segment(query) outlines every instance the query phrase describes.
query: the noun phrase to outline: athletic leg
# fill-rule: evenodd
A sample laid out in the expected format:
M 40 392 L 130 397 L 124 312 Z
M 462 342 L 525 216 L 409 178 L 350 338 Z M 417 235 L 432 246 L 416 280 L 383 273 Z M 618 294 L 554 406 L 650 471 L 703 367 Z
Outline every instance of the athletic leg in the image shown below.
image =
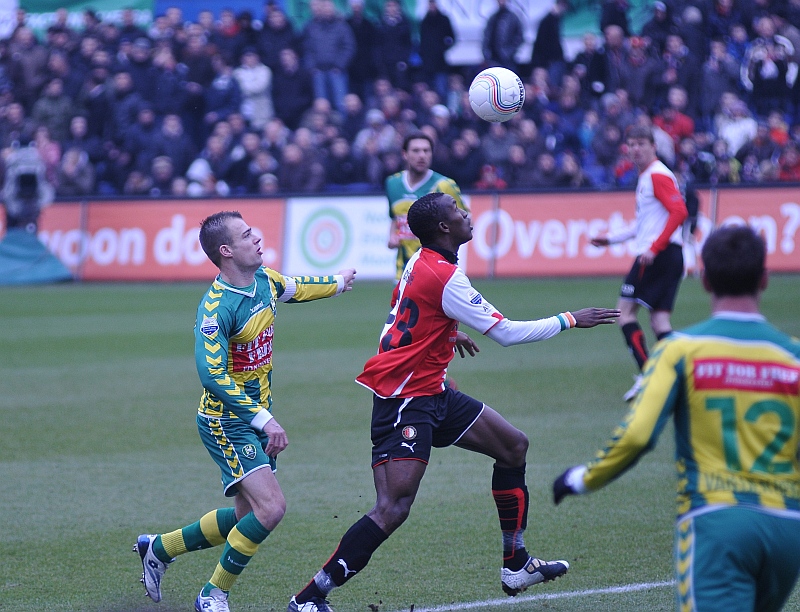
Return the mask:
M 290 611 L 302 609 L 303 604 L 324 600 L 334 588 L 341 586 L 366 566 L 374 552 L 407 518 L 427 466 L 426 462 L 413 460 L 391 460 L 374 466 L 373 472 L 376 495 L 376 502 L 373 508 L 344 534 L 336 550 L 308 585 L 294 597 L 289 607 Z
M 513 596 L 525 590 L 528 586 L 553 579 L 565 574 L 570 565 L 565 561 L 546 562 L 530 556 L 525 547 L 523 535 L 527 525 L 529 497 L 525 479 L 526 456 L 529 444 L 527 436 L 504 419 L 498 412 L 486 406 L 478 419 L 456 443 L 459 447 L 487 455 L 495 459 L 492 481 L 492 492 L 498 512 L 503 542 L 503 567 L 501 571 L 501 581 L 504 592 Z

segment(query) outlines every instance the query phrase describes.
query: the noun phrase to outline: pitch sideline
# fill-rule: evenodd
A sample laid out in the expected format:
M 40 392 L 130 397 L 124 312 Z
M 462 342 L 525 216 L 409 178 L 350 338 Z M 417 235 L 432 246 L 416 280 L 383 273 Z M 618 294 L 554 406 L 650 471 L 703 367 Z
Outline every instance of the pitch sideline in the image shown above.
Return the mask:
M 530 602 L 582 597 L 586 596 L 633 592 L 666 587 L 675 585 L 673 581 L 642 583 L 595 589 L 554 593 L 546 593 L 534 595 L 500 598 L 488 600 L 463 603 L 457 603 L 427 608 L 421 607 L 413 607 L 414 612 L 445 612 L 476 609 L 491 606 L 510 606 Z

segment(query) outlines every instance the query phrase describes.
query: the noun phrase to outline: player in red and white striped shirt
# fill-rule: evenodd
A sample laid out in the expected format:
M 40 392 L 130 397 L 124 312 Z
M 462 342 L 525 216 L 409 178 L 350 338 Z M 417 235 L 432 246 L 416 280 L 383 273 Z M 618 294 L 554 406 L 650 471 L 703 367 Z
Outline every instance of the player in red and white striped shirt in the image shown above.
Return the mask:
M 457 249 L 472 238 L 470 213 L 457 207 L 454 197 L 443 193 L 430 193 L 416 200 L 407 213 L 410 228 L 423 245 L 408 262 L 393 295 L 391 312 L 381 334 L 378 353 L 368 360 L 357 381 L 373 392 L 372 432 L 372 468 L 377 497 L 375 506 L 346 532 L 333 555 L 305 588 L 290 601 L 289 612 L 325 612 L 331 609 L 325 600 L 332 589 L 343 584 L 366 566 L 373 552 L 406 520 L 429 461 L 432 447 L 456 446 L 486 455 L 495 460 L 491 486 L 499 517 L 503 542 L 502 589 L 512 597 L 532 585 L 562 576 L 570 565 L 565 561 L 544 561 L 528 554 L 523 538 L 528 512 L 528 491 L 524 480 L 528 437 L 485 403 L 444 385 L 447 367 L 458 349 L 462 357 L 480 350 L 467 334 L 457 329 L 460 321 L 504 346 L 546 340 L 566 329 L 612 323 L 620 315 L 617 309 L 588 308 L 533 321 L 514 321 L 507 319 L 473 287 L 457 264 Z
M 637 256 L 630 271 L 623 282 L 617 306 L 621 312 L 619 323 L 628 346 L 641 371 L 648 357 L 644 334 L 638 322 L 638 311 L 641 304 L 649 310 L 651 327 L 658 341 L 673 331 L 670 318 L 684 269 L 682 246 L 682 228 L 688 212 L 674 175 L 657 157 L 652 131 L 648 126 L 631 126 L 626 135 L 629 155 L 640 172 L 636 190 L 636 218 L 632 224 L 618 231 L 592 238 L 591 243 L 596 246 L 606 246 L 635 238 Z M 638 392 L 641 379 L 639 374 L 634 385 L 624 396 L 626 401 L 632 400 Z

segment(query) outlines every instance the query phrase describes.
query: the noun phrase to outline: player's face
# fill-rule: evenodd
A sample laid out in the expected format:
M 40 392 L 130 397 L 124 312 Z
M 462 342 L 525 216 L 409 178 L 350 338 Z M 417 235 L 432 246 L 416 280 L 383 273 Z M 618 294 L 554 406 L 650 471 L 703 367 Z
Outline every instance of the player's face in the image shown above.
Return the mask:
M 410 171 L 419 174 L 425 173 L 430 168 L 432 160 L 432 151 L 430 143 L 425 139 L 420 138 L 410 140 L 406 149 L 403 153 L 403 157 L 407 164 Z
M 227 221 L 227 226 L 230 238 L 228 246 L 233 263 L 240 269 L 245 270 L 257 270 L 262 264 L 261 238 L 254 234 L 252 230 L 243 219 L 237 218 L 232 218 Z
M 641 169 L 647 166 L 656 158 L 655 149 L 655 145 L 648 138 L 630 138 L 627 142 L 629 154 L 631 161 Z
M 471 222 L 471 217 L 468 211 L 458 208 L 454 198 L 448 195 L 443 198 L 442 206 L 446 208 L 446 215 L 445 222 L 450 230 L 450 234 L 458 245 L 463 244 L 471 240 L 473 228 Z

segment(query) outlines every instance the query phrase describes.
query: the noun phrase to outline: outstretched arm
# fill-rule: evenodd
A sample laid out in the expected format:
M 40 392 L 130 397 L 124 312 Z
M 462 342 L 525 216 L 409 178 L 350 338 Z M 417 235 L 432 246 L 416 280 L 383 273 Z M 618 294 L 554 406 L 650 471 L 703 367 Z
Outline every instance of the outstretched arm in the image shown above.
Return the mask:
M 601 308 L 595 307 L 591 307 L 582 309 L 578 311 L 572 311 L 571 313 L 575 319 L 576 323 L 575 327 L 582 328 L 590 328 L 598 325 L 615 323 L 620 314 L 620 310 L 616 309 Z

